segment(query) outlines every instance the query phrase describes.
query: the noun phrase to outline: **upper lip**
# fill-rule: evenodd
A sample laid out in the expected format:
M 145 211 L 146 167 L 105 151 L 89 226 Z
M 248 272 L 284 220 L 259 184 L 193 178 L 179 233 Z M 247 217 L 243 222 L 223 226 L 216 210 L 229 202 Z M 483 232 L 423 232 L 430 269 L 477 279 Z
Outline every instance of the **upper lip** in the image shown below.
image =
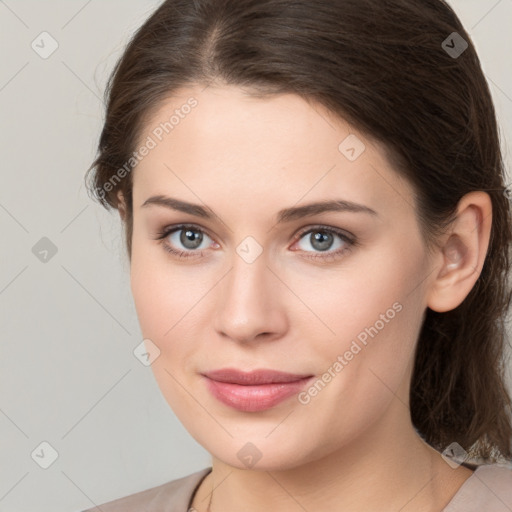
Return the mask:
M 311 377 L 312 375 L 288 373 L 269 369 L 259 369 L 247 372 L 231 368 L 225 368 L 203 373 L 203 375 L 215 381 L 238 384 L 245 385 L 257 385 L 275 383 L 281 383 L 292 382 Z

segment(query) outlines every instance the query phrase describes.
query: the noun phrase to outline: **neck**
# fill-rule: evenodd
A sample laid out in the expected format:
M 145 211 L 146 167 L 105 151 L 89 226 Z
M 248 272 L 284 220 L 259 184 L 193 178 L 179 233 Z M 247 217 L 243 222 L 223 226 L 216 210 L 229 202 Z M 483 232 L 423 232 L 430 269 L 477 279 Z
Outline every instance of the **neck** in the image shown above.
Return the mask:
M 353 512 L 366 512 L 370 510 L 412 512 L 441 511 L 472 472 L 463 466 L 453 469 L 442 459 L 441 455 L 421 439 L 410 422 L 409 411 L 401 400 L 394 399 L 385 417 L 377 424 L 370 427 L 361 435 L 327 456 L 306 462 L 293 468 L 260 470 L 256 467 L 252 469 L 241 469 L 228 465 L 213 456 L 212 463 L 212 472 L 205 478 L 194 500 L 194 509 L 200 512 L 206 512 L 211 499 L 210 512 L 255 512 L 278 509 L 282 512 L 302 512 L 306 510 L 349 510 Z

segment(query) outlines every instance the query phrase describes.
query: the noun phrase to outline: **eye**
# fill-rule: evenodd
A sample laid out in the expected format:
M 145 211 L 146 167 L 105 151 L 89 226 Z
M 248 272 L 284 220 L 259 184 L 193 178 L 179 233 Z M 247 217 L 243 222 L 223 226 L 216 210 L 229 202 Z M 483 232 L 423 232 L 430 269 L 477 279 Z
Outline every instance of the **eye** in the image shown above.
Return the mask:
M 196 257 L 200 257 L 204 256 L 203 251 L 199 249 L 207 239 L 212 240 L 202 229 L 192 225 L 180 225 L 167 228 L 158 233 L 157 239 L 163 246 L 165 250 L 181 258 Z M 209 244 L 205 244 L 204 249 L 208 248 Z
M 308 253 L 305 258 L 327 261 L 335 260 L 354 247 L 358 245 L 356 238 L 348 235 L 338 229 L 326 226 L 314 226 L 301 231 L 295 238 L 299 240 L 293 245 L 299 245 L 299 249 L 303 252 Z M 208 249 L 213 243 L 216 248 L 221 247 L 202 229 L 193 225 L 178 225 L 168 227 L 157 233 L 157 239 L 163 246 L 165 250 L 179 258 L 188 258 L 193 257 L 200 258 L 205 256 L 205 251 L 200 249 Z M 308 245 L 313 248 L 313 251 L 308 250 Z
M 324 226 L 315 226 L 299 233 L 298 236 L 299 240 L 298 244 L 301 251 L 309 252 L 317 252 L 317 254 L 310 254 L 304 257 L 315 259 L 324 259 L 333 260 L 350 250 L 357 245 L 356 239 L 335 228 Z M 308 246 L 313 248 L 313 251 L 308 251 Z M 304 242 L 300 242 L 304 239 Z

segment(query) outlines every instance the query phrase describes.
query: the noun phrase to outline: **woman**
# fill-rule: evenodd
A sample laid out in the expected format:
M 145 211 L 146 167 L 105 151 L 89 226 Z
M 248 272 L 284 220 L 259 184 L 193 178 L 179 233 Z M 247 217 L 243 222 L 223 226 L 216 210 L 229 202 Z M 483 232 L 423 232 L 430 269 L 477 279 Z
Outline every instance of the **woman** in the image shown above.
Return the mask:
M 504 380 L 505 317 L 510 303 L 509 271 L 512 224 L 494 107 L 473 43 L 450 7 L 442 0 L 241 0 L 166 0 L 136 33 L 116 67 L 108 87 L 106 118 L 89 186 L 95 198 L 121 212 L 131 268 L 131 286 L 145 345 L 145 352 L 164 397 L 191 435 L 212 455 L 212 467 L 92 509 L 106 511 L 327 511 L 497 511 L 512 509 L 512 471 L 503 465 L 512 457 L 511 401 Z

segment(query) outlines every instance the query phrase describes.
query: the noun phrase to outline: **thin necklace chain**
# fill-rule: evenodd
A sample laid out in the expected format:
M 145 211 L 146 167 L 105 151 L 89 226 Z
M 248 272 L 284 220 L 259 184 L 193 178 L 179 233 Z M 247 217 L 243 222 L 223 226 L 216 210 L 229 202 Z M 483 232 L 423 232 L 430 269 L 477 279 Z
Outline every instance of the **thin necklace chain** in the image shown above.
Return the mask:
M 213 495 L 213 478 L 212 480 L 212 491 L 210 497 L 209 503 L 207 508 L 207 512 L 211 512 L 211 507 Z
M 213 487 L 214 489 L 213 478 L 212 480 L 212 490 L 210 494 L 210 499 L 207 508 L 206 512 L 211 512 L 211 507 L 213 495 Z M 190 511 L 187 512 L 197 512 L 196 508 L 193 505 Z

